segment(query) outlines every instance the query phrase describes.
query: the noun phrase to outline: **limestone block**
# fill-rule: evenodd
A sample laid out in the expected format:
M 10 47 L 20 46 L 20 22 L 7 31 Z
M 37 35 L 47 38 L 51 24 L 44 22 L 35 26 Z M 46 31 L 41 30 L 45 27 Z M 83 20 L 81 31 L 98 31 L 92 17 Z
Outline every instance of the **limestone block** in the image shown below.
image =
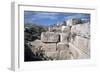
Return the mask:
M 67 43 L 70 41 L 70 33 L 69 32 L 67 33 L 60 33 L 60 42 Z
M 69 46 L 68 43 L 63 43 L 59 42 L 61 43 L 57 43 L 57 50 L 68 50 Z
M 71 53 L 69 49 L 67 50 L 61 50 L 60 53 L 59 60 L 64 60 L 73 59 L 73 55 Z
M 84 52 L 89 55 L 90 53 L 90 40 L 82 37 L 80 36 L 76 36 L 73 42 L 72 43 L 78 48 Z
M 56 43 L 44 43 L 42 46 L 42 50 L 44 50 L 48 52 L 52 52 L 56 51 Z
M 73 59 L 78 59 L 80 52 L 80 50 L 75 46 L 69 43 L 70 54 L 72 55 Z
M 67 25 L 70 26 L 74 25 L 79 24 L 81 23 L 81 19 L 75 18 L 67 20 Z
M 63 31 L 61 32 L 70 32 L 71 29 L 70 26 L 62 26 L 61 30 Z
M 86 24 L 80 24 L 72 26 L 71 31 L 71 33 L 74 33 L 81 36 L 89 38 L 90 36 L 90 24 L 88 23 L 84 23 Z
M 56 52 L 45 52 L 45 55 L 48 57 L 52 58 L 53 60 L 57 60 L 59 56 L 58 53 L 59 55 L 58 51 L 54 51 Z
M 41 36 L 41 40 L 42 42 L 46 42 L 55 43 L 59 41 L 59 34 L 52 32 L 42 32 Z
M 90 53 L 89 55 L 85 53 L 82 51 L 81 50 L 80 56 L 79 54 L 78 59 L 90 59 Z
M 69 48 L 73 57 L 73 59 L 86 59 L 90 58 L 90 55 L 89 55 L 85 53 L 74 45 L 70 43 L 69 44 Z

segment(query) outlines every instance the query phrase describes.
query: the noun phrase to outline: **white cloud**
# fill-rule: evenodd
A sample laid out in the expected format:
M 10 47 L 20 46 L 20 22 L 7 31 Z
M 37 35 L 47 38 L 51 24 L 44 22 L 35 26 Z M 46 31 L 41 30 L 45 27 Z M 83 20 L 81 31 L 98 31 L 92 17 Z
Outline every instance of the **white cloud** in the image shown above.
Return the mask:
M 65 21 L 67 19 L 78 18 L 85 18 L 87 16 L 83 14 L 74 14 L 76 15 L 72 15 L 64 17 Z
M 43 12 L 35 12 L 33 16 L 32 14 L 33 17 L 32 20 L 41 19 L 49 19 L 53 20 L 57 19 L 57 18 L 59 14 L 60 13 L 55 13 Z

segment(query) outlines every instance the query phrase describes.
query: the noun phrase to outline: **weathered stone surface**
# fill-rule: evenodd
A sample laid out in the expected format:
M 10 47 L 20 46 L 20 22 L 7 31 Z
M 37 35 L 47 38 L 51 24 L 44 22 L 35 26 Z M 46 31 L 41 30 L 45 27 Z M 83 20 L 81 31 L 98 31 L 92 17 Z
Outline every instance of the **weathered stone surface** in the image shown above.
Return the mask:
M 64 60 L 73 59 L 73 55 L 71 53 L 69 49 L 67 50 L 61 50 L 60 53 L 59 60 Z
M 68 43 L 70 40 L 70 33 L 69 32 L 67 33 L 60 33 L 60 42 L 64 43 Z
M 78 59 L 89 59 L 90 57 L 91 56 L 87 54 L 82 51 L 81 50 L 80 56 L 79 54 Z
M 85 53 L 74 45 L 70 43 L 69 44 L 69 48 L 72 54 L 74 60 L 75 59 L 86 59 L 90 58 L 90 55 L 89 55 Z
M 56 51 L 56 43 L 44 43 L 42 47 L 42 49 L 48 52 L 52 52 Z
M 59 55 L 58 51 L 54 51 L 56 52 L 45 52 L 45 55 L 48 57 L 52 58 L 53 60 L 57 60 L 59 57 L 58 53 Z
M 42 41 L 37 39 L 38 40 L 36 40 L 32 42 L 29 43 L 33 46 L 31 47 L 38 48 L 41 46 L 42 46 L 43 42 L 42 44 Z
M 41 37 L 41 41 L 44 42 L 50 42 L 55 43 L 59 41 L 59 34 L 52 32 L 42 32 Z
M 90 36 L 90 24 L 88 23 L 84 23 L 86 24 L 80 24 L 72 26 L 71 31 L 71 33 L 74 33 L 81 36 L 89 38 Z
M 79 57 L 78 55 L 78 59 L 90 59 L 90 54 L 87 54 L 82 51 L 81 50 Z
M 78 59 L 80 52 L 80 50 L 73 45 L 74 44 L 69 43 L 70 54 L 71 54 L 73 59 Z
M 70 32 L 71 29 L 70 26 L 62 26 L 61 30 L 63 31 L 61 32 Z
M 42 44 L 43 44 L 41 40 L 36 40 L 29 43 L 30 48 L 35 55 L 37 51 L 39 51 L 40 48 L 41 50 Z
M 61 43 L 57 43 L 57 50 L 68 50 L 69 46 L 68 43 L 63 43 L 59 42 Z
M 80 36 L 76 36 L 72 43 L 78 48 L 84 52 L 89 55 L 90 53 L 90 43 L 89 39 L 84 38 Z
M 79 24 L 81 23 L 81 19 L 75 18 L 67 20 L 67 25 L 70 26 L 74 25 Z

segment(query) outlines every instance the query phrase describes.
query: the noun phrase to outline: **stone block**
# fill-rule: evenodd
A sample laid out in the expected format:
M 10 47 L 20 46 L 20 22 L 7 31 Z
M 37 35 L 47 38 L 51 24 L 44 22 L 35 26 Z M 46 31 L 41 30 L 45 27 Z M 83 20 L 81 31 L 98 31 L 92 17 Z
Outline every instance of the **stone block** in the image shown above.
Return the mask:
M 67 25 L 70 26 L 74 25 L 79 24 L 81 23 L 81 19 L 75 18 L 67 20 Z
M 73 55 L 71 53 L 69 49 L 67 50 L 61 50 L 60 53 L 59 60 L 66 60 L 73 59 Z
M 52 32 L 42 32 L 41 37 L 41 41 L 44 42 L 49 43 L 47 42 L 51 43 L 55 43 L 59 41 L 59 34 Z
M 90 40 L 82 37 L 80 36 L 76 36 L 73 42 L 72 43 L 78 48 L 84 52 L 89 55 L 90 53 Z
M 42 50 L 44 50 L 48 52 L 52 52 L 56 51 L 56 47 L 57 49 L 56 44 L 57 43 L 44 43 L 42 46 Z
M 69 46 L 68 43 L 63 43 L 59 42 L 61 43 L 57 43 L 57 50 L 68 50 Z
M 69 44 L 69 48 L 71 52 L 73 60 L 74 59 L 86 59 L 90 58 L 90 55 L 89 55 L 85 53 L 74 45 L 70 43 Z
M 71 54 L 73 59 L 78 59 L 80 52 L 80 51 L 77 47 L 72 44 L 69 43 L 70 54 Z
M 67 43 L 70 41 L 70 33 L 69 32 L 67 33 L 60 33 L 60 42 Z
M 58 53 L 59 55 L 58 51 L 54 51 L 56 52 L 45 52 L 45 55 L 50 58 L 54 59 L 52 60 L 57 60 L 59 56 Z
M 61 32 L 70 32 L 71 29 L 70 26 L 62 26 L 61 30 L 63 31 Z
M 85 24 L 80 24 L 72 26 L 71 31 L 71 33 L 74 33 L 81 36 L 89 38 L 90 36 L 90 24 L 88 23 L 83 23 Z

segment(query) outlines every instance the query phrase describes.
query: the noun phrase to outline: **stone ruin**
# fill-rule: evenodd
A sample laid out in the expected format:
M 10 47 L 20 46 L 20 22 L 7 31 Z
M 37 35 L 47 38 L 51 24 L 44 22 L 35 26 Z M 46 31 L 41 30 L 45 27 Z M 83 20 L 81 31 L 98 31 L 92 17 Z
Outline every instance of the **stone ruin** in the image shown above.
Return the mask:
M 66 25 L 59 27 L 61 28 L 61 32 L 54 32 L 50 31 L 44 32 L 41 33 L 41 40 L 36 40 L 32 42 L 31 41 L 31 45 L 35 47 L 36 48 L 38 49 L 32 49 L 33 51 L 34 52 L 40 49 L 41 50 L 43 50 L 44 55 L 47 57 L 52 59 L 53 60 L 61 60 L 76 59 L 86 59 L 90 58 L 90 24 L 89 22 L 81 24 L 80 21 L 81 20 L 73 19 L 72 20 L 68 20 L 66 23 Z M 38 47 L 42 46 L 41 47 L 41 48 Z

